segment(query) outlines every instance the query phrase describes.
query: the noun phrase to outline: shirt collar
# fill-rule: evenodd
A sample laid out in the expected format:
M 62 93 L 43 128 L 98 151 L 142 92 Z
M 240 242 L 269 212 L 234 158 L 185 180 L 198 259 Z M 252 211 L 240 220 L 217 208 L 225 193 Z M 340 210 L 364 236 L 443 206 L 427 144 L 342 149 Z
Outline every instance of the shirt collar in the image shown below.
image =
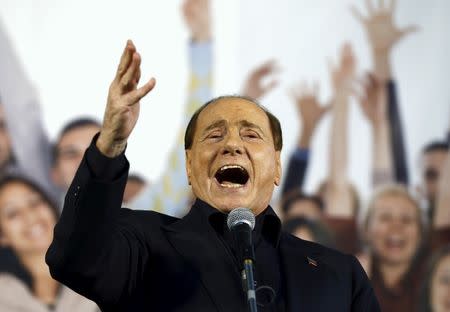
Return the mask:
M 278 247 L 281 234 L 281 222 L 280 220 L 270 205 L 256 217 L 256 223 L 253 231 L 256 236 L 255 244 L 258 244 L 258 240 L 263 237 L 275 247 Z M 226 231 L 228 231 L 226 223 L 227 214 L 221 212 L 202 200 L 196 199 L 192 209 L 199 209 L 208 221 L 208 223 L 219 235 L 224 236 Z

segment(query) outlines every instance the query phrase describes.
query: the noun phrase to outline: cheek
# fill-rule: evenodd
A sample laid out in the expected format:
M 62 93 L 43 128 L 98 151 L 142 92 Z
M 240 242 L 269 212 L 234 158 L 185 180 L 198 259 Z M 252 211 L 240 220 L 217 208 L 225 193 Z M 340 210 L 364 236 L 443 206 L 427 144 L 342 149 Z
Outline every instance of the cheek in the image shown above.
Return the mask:
M 18 218 L 14 220 L 10 220 L 3 222 L 2 221 L 0 226 L 2 230 L 0 236 L 2 237 L 2 241 L 4 240 L 8 241 L 15 240 L 20 234 L 25 225 L 23 223 L 20 219 L 21 218 Z
M 368 236 L 371 237 L 380 237 L 386 235 L 388 231 L 388 227 L 389 227 L 387 222 L 383 222 L 378 220 L 373 220 L 373 222 L 369 225 Z

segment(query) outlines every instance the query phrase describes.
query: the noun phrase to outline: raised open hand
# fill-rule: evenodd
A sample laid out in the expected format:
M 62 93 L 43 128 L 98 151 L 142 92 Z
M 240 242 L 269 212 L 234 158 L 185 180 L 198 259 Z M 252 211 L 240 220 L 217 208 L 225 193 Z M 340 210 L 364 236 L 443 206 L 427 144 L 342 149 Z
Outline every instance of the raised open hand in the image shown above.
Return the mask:
M 379 3 L 378 7 L 375 7 L 372 0 L 366 0 L 366 6 L 368 14 L 366 18 L 354 5 L 351 9 L 353 14 L 362 24 L 366 30 L 371 47 L 374 53 L 388 53 L 393 46 L 403 37 L 408 34 L 418 30 L 418 26 L 409 26 L 402 28 L 398 27 L 395 22 L 394 19 L 396 0 L 386 0 L 387 4 L 382 0 L 378 1 Z
M 353 81 L 355 77 L 356 65 L 356 59 L 349 43 L 345 43 L 341 49 L 340 56 L 339 64 L 335 65 L 329 60 L 329 66 L 331 79 L 332 83 L 335 93 L 340 92 L 350 92 Z
M 152 78 L 140 88 L 137 87 L 140 79 L 141 73 L 140 69 L 141 57 L 137 52 L 133 42 L 129 39 L 123 52 L 117 71 L 116 75 L 110 86 L 107 101 L 103 122 L 100 135 L 97 141 L 97 146 L 102 153 L 109 157 L 114 157 L 120 154 L 124 150 L 127 140 L 133 129 L 138 119 L 140 107 L 139 100 L 154 88 L 156 81 Z
M 211 25 L 210 0 L 186 0 L 183 4 L 182 9 L 185 21 L 190 31 L 191 35 L 191 39 L 196 42 L 203 42 L 211 40 Z
M 329 108 L 329 106 L 322 106 L 318 100 L 318 85 L 316 84 L 310 87 L 304 82 L 294 87 L 290 90 L 290 96 L 294 99 L 297 109 L 300 121 L 302 125 L 303 131 L 312 134 L 318 123 L 323 116 Z
M 280 71 L 275 61 L 270 60 L 257 67 L 250 72 L 244 85 L 242 92 L 243 95 L 256 99 L 260 98 L 266 94 L 278 85 L 278 81 L 273 76 Z

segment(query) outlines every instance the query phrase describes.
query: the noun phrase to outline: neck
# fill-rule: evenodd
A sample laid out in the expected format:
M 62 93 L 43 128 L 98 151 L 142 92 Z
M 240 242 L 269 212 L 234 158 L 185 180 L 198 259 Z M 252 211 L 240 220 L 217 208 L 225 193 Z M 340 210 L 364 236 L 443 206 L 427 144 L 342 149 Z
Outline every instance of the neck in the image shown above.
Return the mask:
M 410 268 L 410 263 L 406 262 L 402 263 L 398 263 L 394 264 L 386 263 L 381 263 L 379 267 L 383 280 L 385 284 L 388 288 L 394 288 L 399 285 L 402 279 Z
M 45 261 L 45 251 L 41 253 L 35 253 L 24 255 L 19 256 L 22 263 L 27 270 L 30 274 L 33 282 L 32 286 L 34 295 L 42 302 L 46 304 L 51 304 L 55 302 L 58 288 L 58 282 L 53 279 L 50 274 L 49 269 Z

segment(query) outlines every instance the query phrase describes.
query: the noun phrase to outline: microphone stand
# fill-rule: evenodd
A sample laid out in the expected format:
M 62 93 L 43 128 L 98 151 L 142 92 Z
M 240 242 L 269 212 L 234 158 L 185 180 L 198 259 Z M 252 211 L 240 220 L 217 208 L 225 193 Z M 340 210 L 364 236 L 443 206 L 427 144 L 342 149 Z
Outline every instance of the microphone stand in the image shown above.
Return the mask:
M 242 271 L 242 278 L 244 286 L 245 291 L 247 295 L 247 299 L 250 312 L 257 312 L 257 306 L 256 297 L 255 284 L 253 272 L 253 261 L 250 259 L 245 259 L 244 262 L 244 268 Z

